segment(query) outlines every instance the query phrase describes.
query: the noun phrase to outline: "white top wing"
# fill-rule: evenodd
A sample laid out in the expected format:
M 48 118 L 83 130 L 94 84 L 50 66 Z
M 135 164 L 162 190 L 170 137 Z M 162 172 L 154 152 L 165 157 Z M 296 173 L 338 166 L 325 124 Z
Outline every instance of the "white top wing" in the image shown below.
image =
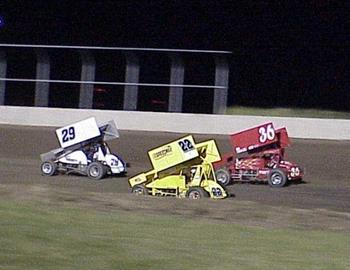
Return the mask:
M 57 137 L 62 148 L 66 148 L 73 145 L 80 143 L 93 138 L 100 136 L 101 132 L 98 126 L 94 117 L 82 121 L 57 129 L 56 132 Z

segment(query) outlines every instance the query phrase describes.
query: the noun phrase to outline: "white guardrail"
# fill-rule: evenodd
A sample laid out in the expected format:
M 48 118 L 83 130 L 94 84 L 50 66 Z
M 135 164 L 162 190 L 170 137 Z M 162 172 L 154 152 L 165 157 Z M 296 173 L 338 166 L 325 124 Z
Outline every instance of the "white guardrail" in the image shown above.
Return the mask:
M 120 130 L 152 131 L 171 132 L 197 134 L 230 134 L 267 122 L 273 122 L 275 127 L 286 127 L 290 136 L 294 138 L 313 139 L 344 140 L 350 140 L 350 120 L 334 119 L 300 118 L 271 117 L 249 116 L 220 115 L 198 114 L 170 113 L 141 112 L 133 111 L 119 111 L 97 110 L 71 109 L 29 107 L 5 106 L 0 106 L 0 124 L 35 126 L 48 126 L 59 127 L 91 117 L 95 117 L 100 124 L 111 120 L 115 121 Z

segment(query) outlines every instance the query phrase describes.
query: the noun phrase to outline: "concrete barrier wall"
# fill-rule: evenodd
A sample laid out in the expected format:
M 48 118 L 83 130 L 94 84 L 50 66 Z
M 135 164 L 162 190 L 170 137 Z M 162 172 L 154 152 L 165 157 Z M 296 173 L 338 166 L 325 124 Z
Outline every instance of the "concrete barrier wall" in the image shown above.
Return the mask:
M 164 113 L 147 112 L 94 110 L 72 109 L 27 107 L 5 106 L 0 106 L 0 124 L 39 126 L 52 126 L 59 127 L 94 116 L 100 124 L 112 120 L 116 122 L 119 129 L 126 130 L 153 131 L 208 134 L 229 134 L 267 122 L 273 122 L 275 127 L 287 127 L 290 136 L 295 138 L 316 139 L 345 140 L 350 140 L 350 120 L 332 119 L 298 118 L 247 116 L 218 115 L 196 114 Z

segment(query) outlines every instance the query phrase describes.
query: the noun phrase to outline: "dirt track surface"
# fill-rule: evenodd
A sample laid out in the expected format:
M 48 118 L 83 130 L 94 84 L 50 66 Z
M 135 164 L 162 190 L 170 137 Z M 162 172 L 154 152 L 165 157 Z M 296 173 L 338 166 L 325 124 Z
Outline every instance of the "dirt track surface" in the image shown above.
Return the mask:
M 240 184 L 229 185 L 228 190 L 233 196 L 225 200 L 225 204 L 233 204 L 237 201 L 254 202 L 260 204 L 280 207 L 285 206 L 298 209 L 325 209 L 349 213 L 350 206 L 350 180 L 349 175 L 350 161 L 349 157 L 350 151 L 350 141 L 325 141 L 292 139 L 293 145 L 287 151 L 288 158 L 303 166 L 306 171 L 304 183 L 292 185 L 279 189 L 270 188 L 268 185 Z M 124 197 L 131 192 L 126 177 L 112 177 L 99 181 L 94 181 L 82 176 L 63 175 L 51 177 L 40 176 L 40 154 L 58 147 L 58 145 L 53 128 L 23 127 L 4 125 L 0 125 L 0 185 L 21 188 L 27 188 L 31 186 L 39 186 L 66 190 L 75 194 L 91 192 L 96 193 L 106 193 Z M 184 134 L 147 132 L 121 131 L 121 138 L 110 143 L 110 149 L 132 165 L 129 169 L 128 176 L 132 176 L 140 172 L 152 168 L 147 156 L 147 150 L 169 141 L 177 138 Z M 221 153 L 231 151 L 227 136 L 217 136 L 195 135 L 196 142 L 212 138 L 216 139 Z M 222 208 L 223 201 L 217 205 Z

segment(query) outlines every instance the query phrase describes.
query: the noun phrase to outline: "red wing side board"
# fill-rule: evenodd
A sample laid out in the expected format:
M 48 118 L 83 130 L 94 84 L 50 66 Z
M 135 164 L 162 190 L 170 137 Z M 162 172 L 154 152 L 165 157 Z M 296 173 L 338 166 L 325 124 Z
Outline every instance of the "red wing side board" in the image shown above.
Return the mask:
M 281 148 L 285 148 L 289 146 L 290 146 L 291 143 L 288 135 L 287 130 L 284 126 L 283 128 L 276 129 L 276 134 L 278 138 L 279 146 Z
M 252 128 L 230 135 L 230 140 L 236 154 L 240 154 L 260 147 L 274 143 L 278 141 L 278 137 L 274 128 L 273 124 L 271 123 L 266 123 L 262 125 Z

